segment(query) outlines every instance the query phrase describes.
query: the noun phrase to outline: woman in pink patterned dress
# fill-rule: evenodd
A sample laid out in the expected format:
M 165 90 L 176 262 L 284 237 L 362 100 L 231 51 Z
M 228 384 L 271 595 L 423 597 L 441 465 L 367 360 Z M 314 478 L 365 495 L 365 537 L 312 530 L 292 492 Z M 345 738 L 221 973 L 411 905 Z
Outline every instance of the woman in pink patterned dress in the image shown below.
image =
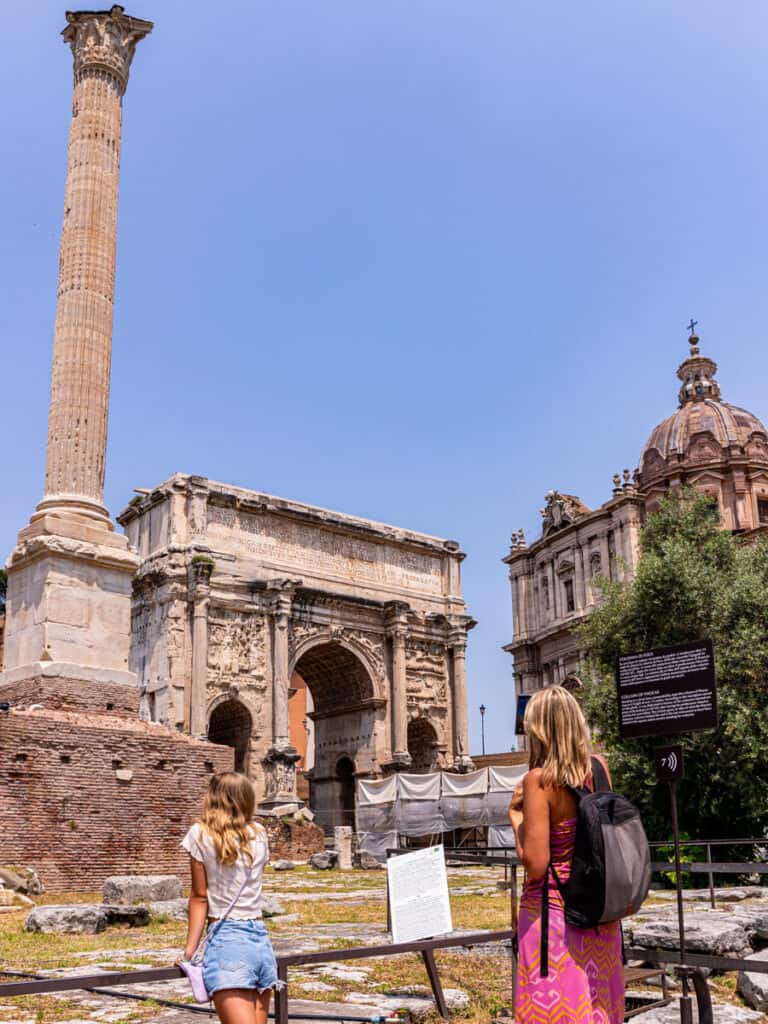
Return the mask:
M 577 802 L 567 787 L 593 787 L 589 733 L 581 708 L 573 696 L 562 687 L 552 686 L 536 693 L 527 705 L 524 722 L 529 751 L 529 770 L 513 796 L 509 814 L 515 833 L 518 856 L 527 873 L 520 906 L 518 938 L 519 946 L 515 1021 L 519 1024 L 621 1024 L 624 1017 L 624 989 L 621 934 L 619 921 L 584 930 L 565 923 L 562 897 L 547 865 L 552 863 L 562 884 L 569 877 L 575 836 Z M 548 972 L 542 977 L 540 970 L 542 885 L 548 883 L 549 909 Z

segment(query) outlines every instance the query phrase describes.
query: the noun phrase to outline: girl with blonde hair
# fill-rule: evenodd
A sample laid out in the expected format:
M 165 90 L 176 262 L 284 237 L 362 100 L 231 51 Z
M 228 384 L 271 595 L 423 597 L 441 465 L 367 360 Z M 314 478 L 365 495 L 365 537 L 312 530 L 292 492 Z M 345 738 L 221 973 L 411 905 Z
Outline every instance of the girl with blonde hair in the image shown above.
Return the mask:
M 624 1018 L 624 987 L 620 923 L 613 922 L 589 929 L 579 929 L 566 922 L 562 897 L 556 880 L 563 885 L 570 875 L 576 829 L 577 801 L 572 789 L 610 788 L 610 775 L 602 757 L 593 757 L 587 724 L 577 700 L 563 687 L 552 686 L 533 694 L 525 711 L 524 728 L 529 750 L 529 770 L 513 795 L 508 816 L 514 830 L 518 856 L 527 873 L 520 906 L 518 937 L 518 978 L 515 1020 L 520 1024 L 565 1020 L 575 1024 L 621 1024 Z M 548 886 L 549 911 L 548 970 L 541 974 L 542 886 Z
M 248 777 L 232 772 L 212 775 L 204 800 L 201 817 L 188 831 L 181 845 L 190 854 L 192 883 L 189 904 L 189 924 L 183 959 L 190 962 L 199 946 L 207 921 L 208 939 L 202 961 L 203 979 L 222 1024 L 267 1024 L 271 990 L 278 986 L 276 961 L 262 918 L 262 875 L 269 856 L 267 837 L 263 827 L 254 822 L 255 794 Z

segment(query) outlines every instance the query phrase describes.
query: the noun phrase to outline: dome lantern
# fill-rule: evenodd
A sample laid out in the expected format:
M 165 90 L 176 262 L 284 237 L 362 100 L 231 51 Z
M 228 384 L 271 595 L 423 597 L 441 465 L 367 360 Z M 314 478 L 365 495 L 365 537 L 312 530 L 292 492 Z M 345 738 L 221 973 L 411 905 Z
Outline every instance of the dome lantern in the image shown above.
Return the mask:
M 717 364 L 712 360 L 700 354 L 699 343 L 700 339 L 694 330 L 697 322 L 692 319 L 689 325 L 690 334 L 688 339 L 690 347 L 690 356 L 678 367 L 677 376 L 683 382 L 678 394 L 680 407 L 689 402 L 701 401 L 705 399 L 713 399 L 717 402 L 720 398 L 720 389 L 715 377 L 717 370 Z

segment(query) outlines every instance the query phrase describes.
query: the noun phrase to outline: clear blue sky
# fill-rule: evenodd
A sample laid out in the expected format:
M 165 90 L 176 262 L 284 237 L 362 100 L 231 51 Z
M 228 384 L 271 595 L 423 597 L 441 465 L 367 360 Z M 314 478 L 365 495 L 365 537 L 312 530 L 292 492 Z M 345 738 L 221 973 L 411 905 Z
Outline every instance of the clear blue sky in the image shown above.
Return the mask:
M 460 540 L 465 549 L 464 592 L 478 625 L 470 644 L 470 711 L 474 751 L 480 749 L 479 704 L 487 704 L 487 748 L 512 746 L 513 705 L 509 657 L 500 648 L 511 636 L 510 598 L 503 557 L 512 527 L 536 536 L 544 493 L 555 486 L 595 505 L 609 498 L 612 473 L 635 464 L 650 427 L 676 407 L 676 366 L 686 353 L 684 323 L 698 318 L 704 351 L 718 360 L 724 396 L 766 418 L 767 141 L 768 9 L 762 0 L 633 3 L 512 0 L 295 0 L 269 5 L 258 0 L 136 0 L 126 11 L 157 23 L 138 50 L 125 103 L 107 503 L 116 513 L 139 486 L 151 486 L 174 471 L 187 471 Z M 50 363 L 71 89 L 71 57 L 57 34 L 64 25 L 63 5 L 42 0 L 8 11 L 0 77 L 0 118 L 5 153 L 0 184 L 0 338 L 5 415 L 0 547 L 7 554 L 42 493 Z

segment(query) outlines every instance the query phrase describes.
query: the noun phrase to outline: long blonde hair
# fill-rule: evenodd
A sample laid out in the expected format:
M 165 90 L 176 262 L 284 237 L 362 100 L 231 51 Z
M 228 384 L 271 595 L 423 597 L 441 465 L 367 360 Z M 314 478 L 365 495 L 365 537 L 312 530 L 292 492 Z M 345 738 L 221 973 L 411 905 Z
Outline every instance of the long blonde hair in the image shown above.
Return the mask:
M 255 809 L 255 794 L 252 784 L 246 776 L 233 772 L 223 772 L 212 776 L 204 798 L 200 824 L 213 841 L 218 862 L 225 865 L 234 865 L 243 851 L 252 863 L 251 843 L 258 833 L 252 822 Z
M 535 693 L 528 702 L 524 717 L 524 728 L 529 747 L 529 768 L 541 768 L 541 785 L 582 787 L 591 773 L 591 745 L 587 724 L 580 706 L 571 693 L 559 686 L 550 686 Z

